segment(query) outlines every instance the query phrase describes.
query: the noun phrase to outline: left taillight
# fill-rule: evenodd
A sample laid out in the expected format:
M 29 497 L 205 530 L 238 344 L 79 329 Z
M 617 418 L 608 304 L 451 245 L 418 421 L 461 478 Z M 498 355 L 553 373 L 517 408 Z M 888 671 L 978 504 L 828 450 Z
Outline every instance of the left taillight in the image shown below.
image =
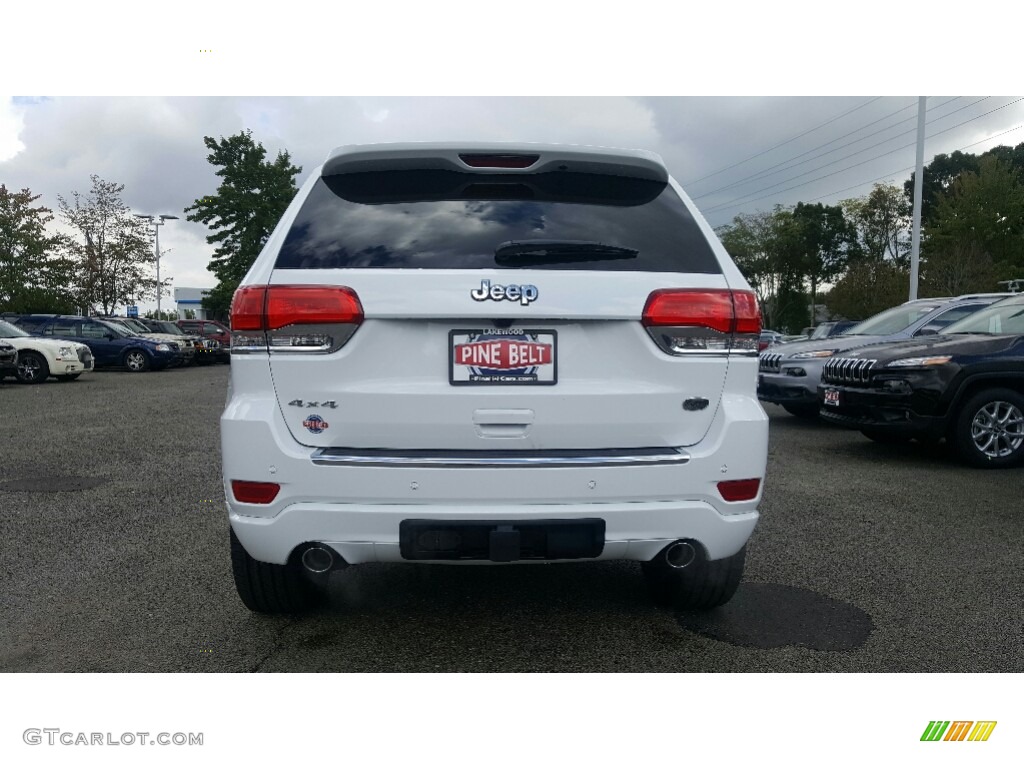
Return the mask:
M 239 502 L 253 504 L 269 504 L 275 499 L 280 489 L 280 485 L 276 483 L 249 481 L 232 480 L 231 484 L 233 497 Z
M 231 305 L 232 353 L 249 353 L 254 352 L 327 353 L 335 351 L 345 344 L 363 321 L 363 309 L 355 291 L 345 286 L 273 285 L 269 286 L 243 286 L 235 292 Z
M 642 321 L 652 338 L 665 352 L 675 355 L 698 354 L 730 354 L 757 355 L 761 326 L 760 312 L 755 293 L 748 291 L 736 291 L 728 289 L 661 289 L 651 292 L 643 311 Z

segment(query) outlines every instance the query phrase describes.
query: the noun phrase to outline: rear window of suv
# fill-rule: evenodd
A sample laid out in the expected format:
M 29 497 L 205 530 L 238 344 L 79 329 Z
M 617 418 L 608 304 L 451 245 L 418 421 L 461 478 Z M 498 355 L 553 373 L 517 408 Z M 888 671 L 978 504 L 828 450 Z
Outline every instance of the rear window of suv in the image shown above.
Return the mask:
M 453 170 L 366 172 L 319 178 L 282 244 L 275 266 L 280 269 L 376 268 L 489 269 L 524 268 L 623 271 L 721 273 L 721 268 L 703 233 L 677 193 L 666 183 L 631 178 L 569 172 L 514 175 L 465 174 Z

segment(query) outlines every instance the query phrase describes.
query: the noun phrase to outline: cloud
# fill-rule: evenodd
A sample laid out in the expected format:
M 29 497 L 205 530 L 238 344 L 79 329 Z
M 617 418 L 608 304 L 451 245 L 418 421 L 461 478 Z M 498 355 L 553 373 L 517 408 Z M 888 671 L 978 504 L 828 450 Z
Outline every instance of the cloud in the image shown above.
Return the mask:
M 179 286 L 209 287 L 216 281 L 206 269 L 212 251 L 204 225 L 184 221 L 183 208 L 216 189 L 218 180 L 206 158 L 203 136 L 228 136 L 249 127 L 271 156 L 284 149 L 303 170 L 296 182 L 301 183 L 335 146 L 354 143 L 446 140 L 571 143 L 648 149 L 659 153 L 714 226 L 730 220 L 734 214 L 820 197 L 827 203 L 869 191 L 871 178 L 888 175 L 900 183 L 914 162 L 914 148 L 896 149 L 915 140 L 916 97 L 658 97 L 417 97 L 22 97 L 0 100 L 0 182 L 14 188 L 28 187 L 56 211 L 58 195 L 88 191 L 90 173 L 125 185 L 123 200 L 137 212 L 181 215 L 161 230 L 161 245 L 173 249 L 162 262 L 162 271 Z M 927 157 L 979 141 L 969 152 L 980 152 L 995 144 L 1024 142 L 1024 130 L 988 142 L 989 135 L 1024 125 L 1024 101 L 998 110 L 1014 97 L 931 97 Z

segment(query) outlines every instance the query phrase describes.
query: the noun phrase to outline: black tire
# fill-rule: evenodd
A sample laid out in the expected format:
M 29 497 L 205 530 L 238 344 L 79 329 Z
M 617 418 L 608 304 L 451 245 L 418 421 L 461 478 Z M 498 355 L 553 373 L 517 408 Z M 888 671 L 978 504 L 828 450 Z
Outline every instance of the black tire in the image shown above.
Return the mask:
M 980 468 L 1004 468 L 1018 465 L 1024 458 L 1024 394 L 1005 388 L 992 388 L 980 391 L 969 398 L 962 406 L 956 416 L 951 437 L 957 453 L 965 462 Z M 983 447 L 987 437 L 992 437 L 994 441 L 987 451 Z
M 43 356 L 33 351 L 27 351 L 19 353 L 16 372 L 17 380 L 24 384 L 39 384 L 45 382 L 49 375 L 48 364 Z
M 303 575 L 300 566 L 291 564 L 281 565 L 262 562 L 254 559 L 248 554 L 231 529 L 230 534 L 230 544 L 233 576 L 238 594 L 245 606 L 254 612 L 271 614 L 304 612 L 323 602 L 324 594 Z
M 149 357 L 142 349 L 129 349 L 124 353 L 123 360 L 123 365 L 128 371 L 138 373 L 148 371 L 151 367 L 151 362 Z
M 78 379 L 81 374 L 69 374 L 65 375 L 61 375 L 54 377 L 60 382 L 68 382 L 73 381 Z
M 801 419 L 814 420 L 818 419 L 819 409 L 817 405 L 801 405 L 787 404 L 782 406 L 788 413 Z
M 670 568 L 660 555 L 652 561 L 642 563 L 642 571 L 653 596 L 657 602 L 681 610 L 708 610 L 725 604 L 733 597 L 741 581 L 744 568 L 746 547 L 730 557 L 709 561 L 700 556 L 691 564 L 681 569 Z
M 875 442 L 883 444 L 903 444 L 909 442 L 913 436 L 900 433 L 896 433 L 883 430 L 875 430 L 867 429 L 860 431 L 864 436 Z

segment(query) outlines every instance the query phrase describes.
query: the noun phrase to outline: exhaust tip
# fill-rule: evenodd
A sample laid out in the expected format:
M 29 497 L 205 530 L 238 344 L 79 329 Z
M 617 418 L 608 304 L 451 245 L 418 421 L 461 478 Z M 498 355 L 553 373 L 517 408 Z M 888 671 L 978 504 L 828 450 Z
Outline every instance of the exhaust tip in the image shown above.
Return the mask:
M 697 554 L 695 549 L 689 541 L 680 540 L 668 546 L 665 550 L 664 558 L 667 565 L 672 568 L 677 569 L 685 568 L 693 563 Z
M 308 571 L 314 574 L 322 574 L 331 570 L 334 565 L 335 557 L 333 553 L 329 548 L 319 545 L 313 545 L 305 550 L 301 557 L 301 561 L 304 568 Z

